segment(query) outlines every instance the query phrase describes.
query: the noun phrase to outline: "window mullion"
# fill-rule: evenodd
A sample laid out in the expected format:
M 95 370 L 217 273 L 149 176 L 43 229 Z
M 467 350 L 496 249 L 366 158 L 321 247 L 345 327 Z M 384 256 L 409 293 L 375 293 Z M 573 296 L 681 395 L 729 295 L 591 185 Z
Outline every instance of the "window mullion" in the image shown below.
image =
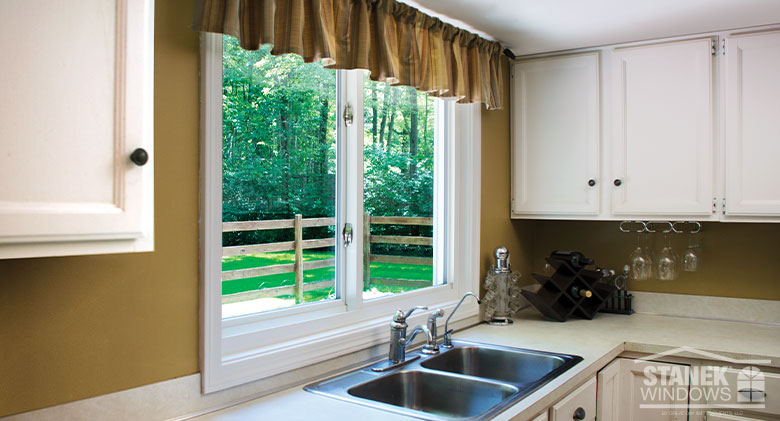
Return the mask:
M 343 197 L 339 199 L 343 206 L 344 222 L 351 224 L 353 233 L 352 242 L 345 249 L 345 268 L 344 275 L 345 285 L 344 296 L 348 310 L 353 311 L 362 307 L 363 273 L 363 245 L 364 241 L 363 220 L 364 216 L 363 205 L 363 97 L 362 74 L 360 70 L 340 71 L 339 76 L 343 90 L 340 91 L 342 100 L 337 107 L 340 113 L 338 123 L 343 134 L 342 139 L 345 158 L 342 167 L 345 179 L 344 184 Z M 347 126 L 344 120 L 344 110 L 347 103 L 351 106 L 353 117 L 351 125 Z

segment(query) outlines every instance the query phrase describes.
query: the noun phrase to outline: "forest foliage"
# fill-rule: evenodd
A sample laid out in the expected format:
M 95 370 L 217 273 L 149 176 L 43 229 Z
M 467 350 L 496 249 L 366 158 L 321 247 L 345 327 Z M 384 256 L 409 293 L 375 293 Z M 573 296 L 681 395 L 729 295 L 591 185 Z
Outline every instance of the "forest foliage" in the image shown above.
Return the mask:
M 304 63 L 298 55 L 271 56 L 269 45 L 257 51 L 247 51 L 240 48 L 234 38 L 225 36 L 223 46 L 223 222 L 258 220 L 289 219 L 300 213 L 305 218 L 335 216 L 336 138 L 336 71 L 324 67 L 319 63 Z M 434 99 L 409 87 L 398 87 L 372 81 L 364 74 L 364 209 L 373 215 L 390 216 L 433 216 L 434 117 Z M 226 233 L 223 237 L 223 246 L 292 240 L 292 229 L 254 232 Z M 374 234 L 414 235 L 431 235 L 431 227 L 376 226 L 371 229 Z M 431 255 L 430 247 L 374 245 L 372 250 L 393 254 Z M 333 228 L 311 228 L 304 231 L 305 238 L 321 238 L 334 235 Z

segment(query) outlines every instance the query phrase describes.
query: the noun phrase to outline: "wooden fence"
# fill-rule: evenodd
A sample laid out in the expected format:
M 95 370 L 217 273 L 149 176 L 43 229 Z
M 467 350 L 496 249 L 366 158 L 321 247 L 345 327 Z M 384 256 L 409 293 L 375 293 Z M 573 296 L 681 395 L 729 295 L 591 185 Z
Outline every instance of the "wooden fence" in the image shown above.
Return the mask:
M 295 250 L 295 262 L 261 267 L 226 271 L 222 271 L 222 282 L 226 281 L 293 272 L 295 276 L 295 285 L 260 289 L 223 296 L 222 304 L 233 302 L 284 295 L 295 295 L 297 304 L 303 302 L 303 292 L 334 286 L 334 280 L 327 280 L 303 284 L 303 271 L 335 266 L 335 258 L 303 262 L 303 250 L 335 246 L 335 237 L 303 240 L 302 228 L 331 226 L 335 226 L 335 218 L 304 218 L 299 214 L 292 219 L 257 221 L 227 222 L 222 224 L 222 232 L 256 231 L 278 229 L 294 229 L 294 241 L 223 247 L 223 257 Z M 370 262 L 428 265 L 432 265 L 433 258 L 383 255 L 371 255 L 370 244 L 382 243 L 386 244 L 433 245 L 432 237 L 370 235 L 370 225 L 407 225 L 432 226 L 433 222 L 432 218 L 420 217 L 404 217 L 372 216 L 366 212 L 364 219 L 364 281 L 381 285 L 408 286 L 426 287 L 430 281 L 381 278 L 370 278 Z

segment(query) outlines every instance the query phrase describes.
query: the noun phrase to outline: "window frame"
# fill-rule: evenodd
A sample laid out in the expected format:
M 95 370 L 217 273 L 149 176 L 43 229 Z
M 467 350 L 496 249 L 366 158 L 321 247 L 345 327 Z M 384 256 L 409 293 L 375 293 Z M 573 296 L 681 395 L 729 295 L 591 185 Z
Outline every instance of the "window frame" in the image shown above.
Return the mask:
M 200 353 L 203 393 L 209 393 L 257 380 L 384 343 L 389 339 L 387 325 L 395 309 L 421 305 L 451 311 L 465 292 L 479 290 L 480 135 L 480 108 L 476 104 L 456 105 L 450 100 L 436 102 L 437 111 L 446 117 L 436 119 L 436 133 L 450 133 L 449 139 L 437 139 L 437 145 L 445 145 L 446 164 L 435 166 L 435 176 L 447 178 L 446 188 L 434 190 L 434 200 L 445 204 L 443 209 L 435 210 L 439 223 L 434 229 L 434 244 L 444 258 L 443 264 L 434 263 L 434 285 L 424 289 L 362 302 L 362 248 L 352 243 L 336 264 L 337 279 L 345 278 L 340 300 L 302 305 L 276 312 L 223 320 L 221 311 L 222 199 L 222 35 L 201 33 L 201 97 L 200 230 L 201 316 Z M 354 238 L 362 238 L 363 177 L 363 80 L 361 71 L 340 71 L 337 76 L 338 95 L 353 106 L 354 124 L 340 129 L 337 165 L 337 198 L 357 197 L 360 205 L 337 204 L 337 233 L 346 221 L 353 225 Z M 468 299 L 453 318 L 454 322 L 477 316 L 477 304 Z M 427 312 L 417 312 L 408 323 L 424 323 Z M 347 173 L 344 162 L 361 162 L 350 167 L 358 173 Z M 337 124 L 343 124 L 342 108 L 337 110 Z M 344 248 L 341 236 L 337 236 L 337 248 Z M 446 280 L 446 284 L 436 286 L 437 278 Z

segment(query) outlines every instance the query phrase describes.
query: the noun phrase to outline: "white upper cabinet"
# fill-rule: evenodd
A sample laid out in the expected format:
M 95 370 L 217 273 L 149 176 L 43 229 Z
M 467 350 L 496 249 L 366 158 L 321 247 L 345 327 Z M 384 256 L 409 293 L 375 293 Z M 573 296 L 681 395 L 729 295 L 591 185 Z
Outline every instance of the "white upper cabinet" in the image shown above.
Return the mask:
M 763 217 L 780 215 L 780 32 L 739 35 L 727 38 L 725 52 L 725 200 L 725 217 Z
M 675 220 L 741 222 L 780 222 L 780 70 L 780 24 L 755 30 L 725 31 L 704 36 L 686 37 L 595 48 L 592 52 L 526 58 L 513 62 L 512 97 L 512 218 L 616 220 Z
M 712 214 L 713 187 L 713 59 L 711 38 L 699 39 L 615 49 L 612 60 L 612 156 L 611 165 L 612 215 L 679 216 L 708 216 Z
M 0 80 L 0 237 L 0 258 L 144 251 L 153 249 L 153 2 L 149 0 L 82 0 L 75 2 L 30 1 L 0 1 L 0 47 L 5 57 Z M 129 157 L 138 149 L 144 149 L 148 158 L 144 165 L 141 151 L 136 152 L 136 164 Z
M 599 53 L 585 54 L 538 59 L 519 62 L 513 67 L 512 92 L 514 115 L 512 137 L 513 171 L 512 214 L 599 215 L 599 174 L 600 170 L 599 147 L 600 132 L 599 109 Z

